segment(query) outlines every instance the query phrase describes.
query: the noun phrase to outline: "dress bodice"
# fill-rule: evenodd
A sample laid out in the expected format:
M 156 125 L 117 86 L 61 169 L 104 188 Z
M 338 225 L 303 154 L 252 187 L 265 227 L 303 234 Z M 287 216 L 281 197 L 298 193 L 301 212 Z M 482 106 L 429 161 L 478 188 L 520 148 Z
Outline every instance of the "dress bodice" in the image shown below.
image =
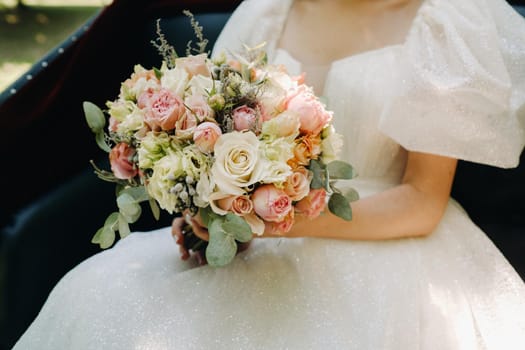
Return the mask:
M 396 74 L 389 68 L 394 65 L 400 46 L 389 46 L 384 48 L 354 55 L 334 61 L 326 69 L 324 78 L 319 72 L 308 81 L 308 71 L 306 71 L 307 81 L 313 86 L 315 91 L 325 99 L 328 108 L 334 111 L 334 124 L 336 131 L 343 136 L 344 144 L 340 156 L 344 160 L 349 161 L 356 169 L 360 177 L 373 178 L 380 178 L 389 182 L 398 182 L 403 170 L 406 156 L 406 151 L 397 143 L 378 129 L 379 122 L 384 106 L 384 102 L 390 100 L 396 91 Z M 277 48 L 272 63 L 282 64 L 288 69 L 289 73 L 295 75 L 304 72 L 301 63 L 283 49 Z M 315 87 L 323 87 L 321 92 L 317 91 Z

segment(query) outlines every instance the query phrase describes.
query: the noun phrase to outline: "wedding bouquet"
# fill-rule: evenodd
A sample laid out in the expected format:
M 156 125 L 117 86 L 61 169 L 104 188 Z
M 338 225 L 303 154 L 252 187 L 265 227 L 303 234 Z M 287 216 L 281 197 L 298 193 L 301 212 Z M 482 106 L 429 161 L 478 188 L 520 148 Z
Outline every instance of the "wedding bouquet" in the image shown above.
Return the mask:
M 329 211 L 349 221 L 352 215 L 349 202 L 359 197 L 354 190 L 342 194 L 335 186 L 334 180 L 351 178 L 355 175 L 351 165 L 336 159 L 342 142 L 331 123 L 333 114 L 303 81 L 302 76 L 290 76 L 282 66 L 268 64 L 263 47 L 249 48 L 228 60 L 225 55 L 212 59 L 205 51 L 205 41 L 197 21 L 191 17 L 198 40 L 196 49 L 189 45 L 185 57 L 178 56 L 157 27 L 158 39 L 154 43 L 163 57 L 161 68 L 146 69 L 138 63 L 129 78 L 122 82 L 118 98 L 107 102 L 105 111 L 88 101 L 83 104 L 86 119 L 100 147 L 109 153 L 111 171 L 102 170 L 93 163 L 99 178 L 118 184 L 116 202 L 120 211 L 110 214 L 92 241 L 107 249 L 114 243 L 117 231 L 122 239 L 130 232 L 129 225 L 141 217 L 141 202 L 148 202 L 157 220 L 161 209 L 173 214 L 187 212 L 200 215 L 209 232 L 209 242 L 192 237 L 190 249 L 204 251 L 208 264 L 215 266 L 227 265 L 235 255 L 238 242 L 249 242 L 254 235 L 261 235 L 265 232 L 286 232 L 290 230 L 297 214 L 312 218 L 319 216 L 328 201 Z

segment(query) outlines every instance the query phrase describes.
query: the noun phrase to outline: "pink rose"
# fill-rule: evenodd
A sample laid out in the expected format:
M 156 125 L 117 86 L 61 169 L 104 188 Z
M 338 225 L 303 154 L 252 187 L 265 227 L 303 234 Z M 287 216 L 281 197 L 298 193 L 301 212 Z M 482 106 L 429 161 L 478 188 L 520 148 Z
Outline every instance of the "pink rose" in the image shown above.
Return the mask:
M 326 193 L 325 189 L 321 188 L 319 189 L 312 189 L 307 196 L 298 202 L 295 206 L 296 210 L 307 217 L 312 219 L 316 217 L 324 210 L 326 203 Z
M 151 89 L 148 89 L 143 92 L 137 97 L 137 105 L 140 109 L 144 109 L 148 107 L 151 99 L 155 92 Z
M 198 120 L 198 121 L 202 121 L 211 118 L 213 118 L 214 112 L 203 96 L 199 95 L 190 95 L 185 99 L 185 103 L 189 110 L 189 113 L 193 114 Z
M 292 201 L 298 201 L 305 197 L 309 193 L 310 189 L 311 176 L 310 175 L 309 170 L 303 167 L 298 167 L 300 168 L 295 169 L 293 173 L 289 176 L 284 185 L 284 189 L 285 193 L 289 195 Z
M 252 212 L 254 208 L 253 203 L 249 197 L 245 195 L 238 196 L 229 196 L 225 198 L 219 199 L 216 204 L 223 210 L 235 213 L 236 215 L 243 216 L 248 214 Z
M 138 173 L 138 169 L 134 163 L 133 158 L 137 151 L 132 147 L 131 147 L 126 143 L 122 142 L 113 147 L 110 152 L 109 157 L 111 168 L 114 174 L 117 178 L 126 180 L 135 177 Z
M 145 113 L 145 121 L 153 131 L 165 130 L 168 131 L 174 129 L 178 120 L 185 112 L 185 107 L 183 102 L 179 96 L 166 89 L 161 89 L 160 91 L 156 92 L 147 91 L 141 94 L 138 99 L 139 107 L 143 106 Z
M 282 234 L 290 231 L 295 221 L 294 219 L 295 213 L 294 215 L 294 210 L 290 210 L 290 212 L 286 215 L 282 221 L 278 222 L 265 222 L 265 232 L 267 232 L 273 234 Z
M 211 74 L 209 68 L 207 64 L 207 54 L 203 53 L 204 54 L 193 55 L 184 57 L 176 58 L 175 63 L 176 67 L 182 68 L 188 73 L 190 77 L 197 75 L 202 75 L 210 78 Z
M 212 152 L 216 141 L 222 133 L 220 127 L 216 124 L 212 122 L 203 122 L 195 128 L 193 136 L 193 140 L 195 144 L 201 152 L 208 153 Z
M 266 221 L 281 222 L 292 209 L 292 201 L 288 195 L 283 191 L 271 184 L 267 184 L 256 189 L 252 195 L 254 210 L 259 217 Z
M 240 131 L 247 130 L 256 131 L 260 130 L 260 124 L 259 117 L 256 110 L 245 105 L 241 105 L 243 106 L 238 107 L 233 110 L 232 115 L 235 130 Z
M 292 111 L 298 114 L 300 118 L 300 131 L 304 134 L 319 134 L 327 123 L 332 119 L 332 112 L 326 110 L 324 106 L 317 97 L 313 94 L 311 90 L 307 88 L 304 85 L 288 98 L 286 106 L 287 110 Z

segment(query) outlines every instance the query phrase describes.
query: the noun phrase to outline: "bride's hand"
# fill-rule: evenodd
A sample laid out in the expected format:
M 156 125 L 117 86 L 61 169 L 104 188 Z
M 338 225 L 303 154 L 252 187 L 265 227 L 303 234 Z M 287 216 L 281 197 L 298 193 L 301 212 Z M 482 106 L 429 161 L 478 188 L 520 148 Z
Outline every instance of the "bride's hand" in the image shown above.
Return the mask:
M 202 220 L 199 214 L 192 216 L 189 211 L 185 211 L 182 216 L 174 219 L 172 223 L 172 235 L 179 248 L 181 254 L 181 258 L 185 260 L 189 259 L 190 255 L 189 248 L 185 246 L 184 241 L 185 230 L 190 226 L 194 234 L 201 239 L 205 241 L 209 241 L 209 234 L 207 228 L 203 225 Z

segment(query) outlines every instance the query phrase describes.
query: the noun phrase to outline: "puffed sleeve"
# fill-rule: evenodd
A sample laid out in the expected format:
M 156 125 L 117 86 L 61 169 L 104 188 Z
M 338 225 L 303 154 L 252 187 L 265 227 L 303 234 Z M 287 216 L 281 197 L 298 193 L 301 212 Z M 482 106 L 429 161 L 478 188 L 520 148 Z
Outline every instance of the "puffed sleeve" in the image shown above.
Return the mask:
M 504 168 L 517 167 L 525 142 L 525 20 L 503 0 L 427 0 L 420 8 L 405 42 L 399 53 L 399 68 L 396 73 L 400 87 L 393 98 L 386 103 L 378 125 L 381 131 L 409 150 L 443 155 Z

